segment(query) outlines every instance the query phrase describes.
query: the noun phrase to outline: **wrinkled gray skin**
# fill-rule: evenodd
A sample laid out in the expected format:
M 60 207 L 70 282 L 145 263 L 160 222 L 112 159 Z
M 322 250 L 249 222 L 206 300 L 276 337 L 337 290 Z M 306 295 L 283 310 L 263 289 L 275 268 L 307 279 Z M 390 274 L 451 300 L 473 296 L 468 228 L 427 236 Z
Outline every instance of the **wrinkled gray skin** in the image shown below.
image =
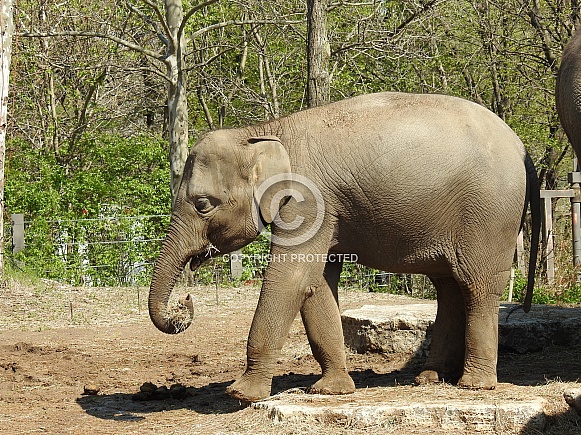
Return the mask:
M 417 382 L 458 381 L 462 387 L 490 389 L 496 387 L 496 374 L 499 298 L 508 279 L 518 232 L 530 192 L 535 228 L 529 275 L 529 293 L 532 288 L 539 223 L 538 180 L 533 166 L 520 140 L 498 117 L 475 103 L 447 96 L 383 93 L 358 97 L 308 110 L 254 127 L 210 132 L 201 138 L 191 150 L 165 241 L 154 271 L 149 298 L 150 317 L 157 327 L 167 333 L 178 333 L 190 324 L 180 325 L 167 310 L 168 299 L 176 279 L 189 260 L 193 269 L 206 259 L 210 246 L 223 254 L 242 247 L 257 237 L 258 229 L 252 211 L 257 203 L 263 223 L 272 223 L 273 242 L 271 252 L 277 260 L 269 263 L 248 340 L 246 372 L 227 390 L 233 397 L 250 402 L 269 396 L 274 367 L 295 316 L 301 312 L 311 348 L 322 369 L 322 378 L 310 388 L 314 393 L 343 394 L 354 391 L 354 384 L 347 372 L 337 294 L 341 262 L 324 261 L 323 253 L 355 253 L 361 264 L 390 272 L 426 274 L 437 288 L 438 309 L 429 358 Z M 302 235 L 317 219 L 317 205 L 311 184 L 318 188 L 325 204 L 320 229 L 302 243 L 286 246 L 289 239 Z M 260 185 L 271 177 L 290 173 L 299 174 L 310 180 L 280 182 L 259 196 Z M 312 254 L 311 261 L 292 261 L 293 254 Z M 292 197 L 278 201 L 293 191 Z
M 572 37 L 564 49 L 560 66 L 557 77 L 556 94 L 556 102 L 557 110 L 561 123 L 578 158 L 581 160 L 581 31 L 577 31 Z

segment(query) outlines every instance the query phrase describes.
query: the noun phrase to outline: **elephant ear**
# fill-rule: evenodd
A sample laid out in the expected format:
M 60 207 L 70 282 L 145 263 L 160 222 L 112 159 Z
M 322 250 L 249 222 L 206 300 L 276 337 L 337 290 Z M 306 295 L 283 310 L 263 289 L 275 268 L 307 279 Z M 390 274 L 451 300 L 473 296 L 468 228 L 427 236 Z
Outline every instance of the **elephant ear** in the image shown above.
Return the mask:
M 262 219 L 265 223 L 270 223 L 274 221 L 280 207 L 281 201 L 289 195 L 291 184 L 290 178 L 291 170 L 290 160 L 287 151 L 283 146 L 279 138 L 275 136 L 262 136 L 260 137 L 251 137 L 247 139 L 248 144 L 254 151 L 254 162 L 252 170 L 252 178 L 255 204 L 260 212 Z

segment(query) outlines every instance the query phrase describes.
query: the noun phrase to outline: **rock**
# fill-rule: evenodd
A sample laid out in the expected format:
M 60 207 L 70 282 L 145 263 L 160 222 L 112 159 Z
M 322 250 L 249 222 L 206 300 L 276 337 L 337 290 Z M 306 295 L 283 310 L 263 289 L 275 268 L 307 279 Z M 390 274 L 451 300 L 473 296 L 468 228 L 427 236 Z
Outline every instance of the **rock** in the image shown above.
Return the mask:
M 152 394 L 147 392 L 142 391 L 136 392 L 138 393 L 133 394 L 132 399 L 134 401 L 147 401 L 152 400 Z
M 141 385 L 140 390 L 142 392 L 151 394 L 156 391 L 158 387 L 154 384 L 150 382 L 145 382 L 145 383 Z
M 98 386 L 91 384 L 89 384 L 84 386 L 84 390 L 82 394 L 85 395 L 98 395 L 100 389 Z
M 567 404 L 572 408 L 579 414 L 581 414 L 581 389 L 573 389 L 564 392 L 564 398 Z
M 181 384 L 172 384 L 174 385 L 170 386 L 169 392 L 172 398 L 180 400 L 182 400 L 186 398 L 188 394 L 187 390 L 185 386 Z
M 499 317 L 499 352 L 513 352 L 521 354 L 538 351 L 552 345 L 569 346 L 579 344 L 581 337 L 581 309 L 548 305 L 533 305 L 529 313 L 525 313 L 521 310 L 514 311 L 507 319 L 507 315 L 515 305 L 513 304 L 501 303 Z
M 173 385 L 169 388 L 165 386 L 158 386 L 150 382 L 146 382 L 140 387 L 140 391 L 132 396 L 132 400 L 137 401 L 160 400 L 165 400 L 171 398 L 182 400 L 188 396 L 188 389 L 183 385 L 178 383 Z
M 165 400 L 169 398 L 170 396 L 170 390 L 165 386 L 159 386 L 152 394 L 152 399 L 155 400 Z
M 409 304 L 382 306 L 366 305 L 358 309 L 344 311 L 342 317 L 343 331 L 346 345 L 358 353 L 379 352 L 390 354 L 407 354 L 417 356 L 427 356 L 433 323 L 435 319 L 437 307 L 436 303 L 417 303 L 417 299 L 410 299 Z M 499 314 L 499 351 L 506 353 L 525 353 L 538 351 L 555 344 L 569 346 L 579 344 L 581 340 L 581 308 L 571 308 L 546 305 L 534 305 L 529 313 L 525 313 L 521 310 L 512 311 L 516 304 L 501 303 Z
M 358 353 L 375 352 L 425 355 L 429 346 L 431 329 L 436 315 L 436 303 L 423 304 L 411 303 L 406 305 L 386 306 L 366 305 L 358 309 L 344 311 L 341 317 L 345 342 L 348 346 Z
M 343 422 L 351 427 L 384 427 L 387 433 L 398 433 L 397 428 L 413 427 L 417 430 L 423 427 L 428 431 L 432 428 L 445 429 L 453 433 L 541 433 L 546 424 L 546 416 L 544 410 L 546 403 L 543 398 L 533 397 L 525 401 L 491 399 L 483 401 L 453 399 L 436 401 L 425 400 L 407 404 L 403 404 L 388 400 L 383 401 L 371 400 L 371 391 L 360 391 L 338 403 L 328 396 L 310 395 L 288 395 L 284 393 L 252 404 L 255 409 L 265 410 L 275 422 L 306 421 L 324 421 Z

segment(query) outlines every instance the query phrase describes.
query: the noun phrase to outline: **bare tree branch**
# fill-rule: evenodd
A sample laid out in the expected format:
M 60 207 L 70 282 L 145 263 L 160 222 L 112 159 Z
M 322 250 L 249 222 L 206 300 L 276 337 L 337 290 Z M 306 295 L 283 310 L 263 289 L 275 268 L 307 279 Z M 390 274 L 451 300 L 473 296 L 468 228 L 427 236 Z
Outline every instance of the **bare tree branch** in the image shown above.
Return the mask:
M 425 3 L 416 11 L 412 13 L 396 27 L 396 29 L 390 32 L 390 36 L 395 36 L 402 32 L 407 26 L 413 22 L 423 14 L 427 12 L 438 5 L 438 4 L 445 0 L 430 0 Z
M 158 23 L 155 22 L 135 6 L 128 0 L 126 0 L 126 4 L 130 10 L 140 16 L 143 21 L 150 23 L 156 33 L 158 37 L 166 47 L 167 50 L 169 51 L 173 49 L 173 43 L 169 29 L 166 22 L 157 5 L 153 4 L 147 0 L 141 0 L 153 9 L 163 29 L 163 33 L 159 28 Z
M 229 47 L 222 50 L 214 55 L 208 59 L 201 62 L 199 62 L 189 67 L 183 69 L 183 70 L 188 72 L 192 70 L 202 68 L 209 65 L 214 61 L 220 58 L 227 53 L 232 51 L 237 47 Z
M 162 61 L 166 60 L 166 54 L 161 54 L 113 35 L 98 32 L 82 31 L 60 31 L 58 32 L 25 32 L 16 34 L 20 37 L 37 38 L 64 37 L 64 36 L 77 37 L 97 38 L 110 40 L 130 49 L 152 58 Z M 231 26 L 257 25 L 262 24 L 297 24 L 303 22 L 292 20 L 231 20 L 213 24 L 193 32 L 187 43 L 193 39 L 211 31 Z M 219 0 L 209 0 L 212 2 Z
M 192 33 L 189 38 L 188 42 L 195 38 L 213 30 L 219 29 L 234 25 L 237 26 L 251 25 L 264 24 L 298 24 L 303 22 L 303 20 L 240 20 L 231 20 L 213 24 L 206 27 L 198 30 Z
M 62 37 L 66 36 L 77 37 L 97 38 L 110 40 L 130 49 L 150 57 L 161 61 L 165 61 L 165 54 L 158 53 L 113 35 L 105 34 L 97 32 L 79 31 L 60 31 L 58 32 L 31 32 L 19 33 L 16 35 L 20 37 L 37 38 Z
M 528 12 L 531 24 L 538 34 L 542 42 L 542 47 L 544 55 L 545 55 L 546 63 L 556 75 L 557 69 L 557 63 L 555 54 L 551 47 L 551 38 L 547 29 L 542 24 L 540 19 L 540 6 L 538 0 L 533 0 L 532 6 Z
M 178 32 L 178 41 L 184 31 L 187 22 L 193 15 L 193 14 L 202 9 L 220 0 L 207 0 L 207 1 L 196 6 L 195 6 L 191 9 L 185 14 L 179 29 Z M 147 0 L 142 0 L 145 1 Z

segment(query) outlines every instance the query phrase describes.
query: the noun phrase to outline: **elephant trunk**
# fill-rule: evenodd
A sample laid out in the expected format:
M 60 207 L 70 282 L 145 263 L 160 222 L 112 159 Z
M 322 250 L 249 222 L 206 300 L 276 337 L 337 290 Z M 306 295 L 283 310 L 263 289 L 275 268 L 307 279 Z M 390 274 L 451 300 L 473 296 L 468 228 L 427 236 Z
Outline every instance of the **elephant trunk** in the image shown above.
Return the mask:
M 180 225 L 179 220 L 172 217 L 167 236 L 163 243 L 160 254 L 155 265 L 149 293 L 148 305 L 150 317 L 155 326 L 161 331 L 168 334 L 176 334 L 182 332 L 190 326 L 194 314 L 192 297 L 188 294 L 177 306 L 170 308 L 168 305 L 171 293 L 177 280 L 188 261 L 192 260 L 192 263 L 198 263 L 197 259 L 204 251 L 202 242 L 197 246 L 188 246 L 202 239 L 196 234 L 191 235 L 192 231 L 186 230 L 184 225 Z

